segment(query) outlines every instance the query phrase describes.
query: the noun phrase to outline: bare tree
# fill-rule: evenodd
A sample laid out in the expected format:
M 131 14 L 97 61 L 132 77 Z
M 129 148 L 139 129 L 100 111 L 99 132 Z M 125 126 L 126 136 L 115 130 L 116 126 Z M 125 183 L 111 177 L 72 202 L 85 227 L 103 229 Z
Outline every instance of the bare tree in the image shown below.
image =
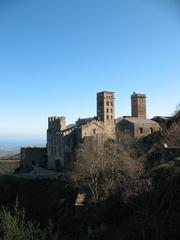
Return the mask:
M 139 160 L 133 158 L 132 150 L 127 142 L 123 144 L 120 140 L 117 142 L 111 140 L 107 140 L 105 136 L 100 135 L 89 138 L 85 138 L 83 143 L 78 147 L 76 155 L 76 162 L 75 162 L 72 176 L 75 181 L 80 184 L 84 184 L 88 186 L 90 190 L 94 201 L 107 198 L 111 194 L 116 194 L 123 191 L 127 195 L 135 194 L 139 190 L 140 184 L 140 179 L 143 175 L 144 171 L 143 161 Z
M 176 109 L 174 113 L 175 115 L 179 110 L 180 112 L 180 101 L 176 107 Z
M 172 146 L 180 146 L 180 122 L 178 123 L 173 123 L 170 128 L 165 131 L 164 131 L 163 135 L 163 139 L 164 143 L 167 143 L 167 145 Z

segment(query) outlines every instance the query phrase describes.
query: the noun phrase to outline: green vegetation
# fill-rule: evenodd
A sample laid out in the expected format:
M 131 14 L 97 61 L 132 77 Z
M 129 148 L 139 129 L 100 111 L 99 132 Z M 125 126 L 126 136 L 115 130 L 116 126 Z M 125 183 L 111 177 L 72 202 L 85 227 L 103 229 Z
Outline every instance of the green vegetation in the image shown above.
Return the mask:
M 149 136 L 136 141 L 126 137 L 118 138 L 118 141 L 107 141 L 104 139 L 90 138 L 86 138 L 76 151 L 75 162 L 73 167 L 68 176 L 71 176 L 66 181 L 61 179 L 43 179 L 39 180 L 23 179 L 4 175 L 0 177 L 0 239 L 5 240 L 20 240 L 24 239 L 43 240 L 141 240 L 159 240 L 180 239 L 180 167 L 176 164 L 170 162 L 165 164 L 160 164 L 162 143 L 167 142 L 168 144 L 179 145 L 180 124 L 176 124 L 164 132 L 154 133 Z M 14 207 L 17 196 L 19 200 L 18 206 Z M 179 154 L 176 160 L 179 161 Z M 80 197 L 77 201 L 77 195 Z
M 24 209 L 19 209 L 18 205 L 17 205 L 13 208 L 15 209 L 10 210 L 6 207 L 2 207 L 2 209 L 0 212 L 0 236 L 2 240 L 30 240 L 34 239 L 43 240 L 48 240 L 48 231 L 42 231 L 39 224 L 38 223 L 34 224 L 31 222 L 26 220 L 25 217 L 25 213 Z

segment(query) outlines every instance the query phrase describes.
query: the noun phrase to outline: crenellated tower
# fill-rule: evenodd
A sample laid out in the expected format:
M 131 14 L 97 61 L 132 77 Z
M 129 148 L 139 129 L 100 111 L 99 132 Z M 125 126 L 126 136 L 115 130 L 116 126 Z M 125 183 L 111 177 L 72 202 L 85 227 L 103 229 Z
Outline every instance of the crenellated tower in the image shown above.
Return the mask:
M 47 165 L 49 169 L 54 169 L 58 170 L 58 171 L 63 169 L 64 165 L 64 151 L 63 147 L 64 147 L 63 143 L 63 139 L 61 136 L 60 132 L 64 130 L 66 127 L 65 118 L 64 116 L 60 117 L 54 116 L 48 118 L 48 122 L 47 139 L 47 154 L 48 158 Z
M 49 117 L 48 120 L 48 129 L 54 132 L 59 132 L 65 129 L 66 124 L 65 119 L 65 117 L 64 116 L 60 117 L 54 116 L 53 117 Z

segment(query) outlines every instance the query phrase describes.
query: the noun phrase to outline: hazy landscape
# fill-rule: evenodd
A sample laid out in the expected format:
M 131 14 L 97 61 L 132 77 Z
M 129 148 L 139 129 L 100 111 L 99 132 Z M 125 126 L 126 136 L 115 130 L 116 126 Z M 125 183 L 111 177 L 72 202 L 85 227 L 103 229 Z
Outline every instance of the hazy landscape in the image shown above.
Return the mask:
M 16 147 L 0 147 L 0 157 L 9 157 L 14 155 L 20 153 L 20 148 Z
M 0 240 L 180 240 L 180 0 L 53 0 L 8 1 L 0 0 L 0 170 Z
M 5 139 L 1 138 L 0 141 L 0 157 L 5 157 L 12 156 L 16 154 L 20 153 L 20 148 L 23 147 L 36 147 L 34 146 L 40 147 L 45 145 L 43 141 L 44 140 L 28 139 Z

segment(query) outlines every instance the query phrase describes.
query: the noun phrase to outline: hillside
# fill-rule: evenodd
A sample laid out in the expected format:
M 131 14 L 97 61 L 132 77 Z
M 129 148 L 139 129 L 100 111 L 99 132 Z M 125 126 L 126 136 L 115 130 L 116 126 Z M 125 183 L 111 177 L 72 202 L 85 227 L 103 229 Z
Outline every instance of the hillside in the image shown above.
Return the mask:
M 5 157 L 5 158 L 9 157 L 14 158 L 15 156 L 15 159 L 17 154 L 17 158 L 19 153 L 20 153 L 20 149 L 18 148 L 16 148 L 12 147 L 14 148 L 10 147 L 0 147 L 0 156 L 1 158 Z

